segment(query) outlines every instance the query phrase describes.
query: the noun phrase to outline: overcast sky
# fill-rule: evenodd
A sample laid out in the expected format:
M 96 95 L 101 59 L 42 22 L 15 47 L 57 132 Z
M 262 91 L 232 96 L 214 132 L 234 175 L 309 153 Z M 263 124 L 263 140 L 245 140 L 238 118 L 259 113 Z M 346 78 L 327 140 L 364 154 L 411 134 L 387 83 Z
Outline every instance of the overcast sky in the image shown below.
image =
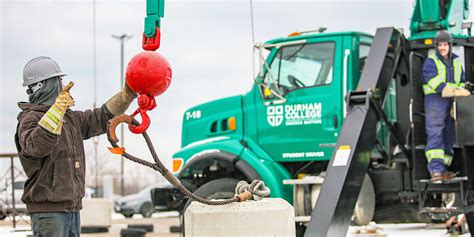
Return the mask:
M 170 156 L 180 148 L 180 132 L 183 112 L 186 108 L 215 99 L 248 92 L 252 84 L 252 38 L 249 1 L 178 1 L 166 0 L 165 16 L 162 20 L 162 36 L 161 47 L 157 52 L 168 58 L 173 70 L 173 78 L 170 88 L 162 95 L 157 98 L 158 107 L 150 113 L 152 123 L 148 131 L 161 157 L 170 165 Z M 93 107 L 94 95 L 93 66 L 93 0 L 26 0 L 1 0 L 0 71 L 0 153 L 15 152 L 13 137 L 17 123 L 16 118 L 19 111 L 16 102 L 28 100 L 22 85 L 22 71 L 26 62 L 37 56 L 49 56 L 58 62 L 63 71 L 68 74 L 64 81 L 72 80 L 76 83 L 71 92 L 77 104 L 72 108 L 81 110 Z M 259 42 L 286 35 L 294 31 L 316 29 L 322 26 L 327 27 L 329 32 L 346 31 L 360 31 L 373 34 L 377 27 L 392 26 L 405 29 L 405 34 L 409 34 L 407 29 L 412 11 L 413 0 L 333 1 L 264 1 L 254 0 L 253 4 L 255 33 L 255 40 Z M 97 52 L 97 100 L 99 106 L 120 89 L 120 58 L 119 43 L 111 38 L 111 34 L 132 34 L 133 38 L 125 45 L 125 65 L 135 53 L 141 52 L 141 38 L 146 11 L 145 0 L 96 0 Z M 143 157 L 149 157 L 141 137 L 127 132 L 125 138 L 127 151 Z M 109 143 L 103 135 L 100 141 L 99 151 L 100 159 L 108 161 L 107 166 L 118 167 L 117 158 L 109 154 L 106 148 Z M 93 142 L 87 141 L 85 146 L 88 159 L 93 157 Z M 129 169 L 130 174 L 137 174 L 137 169 Z M 0 161 L 0 165 L 4 168 L 7 163 Z M 5 171 L 0 168 L 0 176 Z M 130 108 L 137 107 L 135 102 Z

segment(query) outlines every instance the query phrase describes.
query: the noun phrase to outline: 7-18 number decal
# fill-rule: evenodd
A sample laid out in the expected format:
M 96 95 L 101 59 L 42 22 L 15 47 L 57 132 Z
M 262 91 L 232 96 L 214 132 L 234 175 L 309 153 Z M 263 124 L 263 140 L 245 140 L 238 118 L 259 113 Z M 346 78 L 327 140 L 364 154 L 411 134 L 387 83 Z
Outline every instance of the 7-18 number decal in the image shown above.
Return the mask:
M 201 112 L 200 110 L 197 110 L 193 111 L 189 111 L 185 113 L 186 119 L 186 120 L 193 119 L 197 119 L 201 118 Z

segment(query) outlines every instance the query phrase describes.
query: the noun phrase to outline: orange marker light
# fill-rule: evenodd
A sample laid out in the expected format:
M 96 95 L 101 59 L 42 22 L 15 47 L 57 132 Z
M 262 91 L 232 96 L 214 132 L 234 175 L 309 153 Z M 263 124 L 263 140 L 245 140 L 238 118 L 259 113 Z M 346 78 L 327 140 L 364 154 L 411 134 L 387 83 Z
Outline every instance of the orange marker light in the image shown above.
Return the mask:
M 173 159 L 173 163 L 172 172 L 174 173 L 178 172 L 182 167 L 184 161 L 182 160 L 184 159 L 179 158 L 175 158 Z
M 299 36 L 301 35 L 301 32 L 293 32 L 289 34 L 288 37 Z
M 228 120 L 228 125 L 229 129 L 233 131 L 236 130 L 236 118 L 234 117 L 230 117 Z

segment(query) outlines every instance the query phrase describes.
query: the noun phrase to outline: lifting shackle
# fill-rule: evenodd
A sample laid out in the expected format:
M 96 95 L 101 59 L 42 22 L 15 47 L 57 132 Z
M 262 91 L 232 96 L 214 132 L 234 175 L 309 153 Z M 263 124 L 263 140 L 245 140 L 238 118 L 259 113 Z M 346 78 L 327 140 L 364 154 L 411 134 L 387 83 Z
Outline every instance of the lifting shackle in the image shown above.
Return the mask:
M 139 134 L 145 132 L 150 124 L 150 119 L 146 112 L 155 108 L 157 104 L 154 97 L 163 93 L 170 86 L 172 75 L 172 71 L 169 63 L 166 58 L 155 51 L 160 47 L 160 39 L 161 35 L 160 28 L 160 17 L 164 17 L 164 0 L 147 0 L 147 16 L 145 19 L 145 25 L 142 43 L 142 47 L 145 51 L 139 53 L 132 58 L 127 66 L 126 73 L 126 80 L 127 84 L 132 91 L 139 94 L 138 101 L 139 108 L 132 113 L 132 118 L 138 114 L 142 117 L 142 122 L 137 126 L 129 124 L 129 130 L 134 133 Z

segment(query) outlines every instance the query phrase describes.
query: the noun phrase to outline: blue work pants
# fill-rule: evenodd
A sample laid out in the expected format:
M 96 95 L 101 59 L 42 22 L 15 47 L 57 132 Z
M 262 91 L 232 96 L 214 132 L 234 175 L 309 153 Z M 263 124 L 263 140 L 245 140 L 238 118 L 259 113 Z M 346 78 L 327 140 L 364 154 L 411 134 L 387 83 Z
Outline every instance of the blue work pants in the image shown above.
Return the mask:
M 454 125 L 454 121 L 450 114 L 450 112 L 453 102 L 453 98 L 443 98 L 438 94 L 425 95 L 425 119 L 427 138 L 427 144 L 425 150 L 427 158 L 429 162 L 428 167 L 430 173 L 437 172 L 442 172 L 447 171 L 445 167 L 450 165 L 453 153 L 453 147 L 455 136 Z
M 36 213 L 30 214 L 31 219 L 32 223 L 33 237 L 80 237 L 80 212 L 65 212 L 63 213 Z

